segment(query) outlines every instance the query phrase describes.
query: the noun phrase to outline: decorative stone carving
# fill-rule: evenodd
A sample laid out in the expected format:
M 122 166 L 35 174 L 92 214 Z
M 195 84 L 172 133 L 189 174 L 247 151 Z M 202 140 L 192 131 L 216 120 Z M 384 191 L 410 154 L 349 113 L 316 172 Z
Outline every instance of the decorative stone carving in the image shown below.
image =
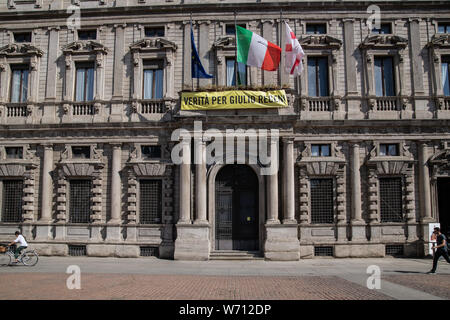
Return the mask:
M 137 51 L 162 50 L 167 50 L 176 51 L 177 49 L 177 45 L 173 42 L 170 41 L 163 38 L 156 38 L 152 39 L 143 39 L 138 41 L 134 43 L 130 46 L 130 49 L 133 53 Z
M 402 49 L 406 48 L 408 44 L 408 40 L 399 36 L 393 35 L 375 34 L 377 35 L 371 35 L 367 36 L 359 46 L 360 49 L 372 49 L 391 48 Z
M 63 47 L 62 50 L 64 55 L 72 55 L 79 54 L 94 53 L 107 54 L 108 52 L 108 48 L 106 48 L 103 44 L 90 40 L 88 41 L 76 41 L 69 44 Z
M 309 35 L 300 39 L 300 45 L 306 49 L 326 49 L 339 50 L 342 45 L 342 41 L 336 38 L 332 37 L 328 35 L 321 34 L 319 35 Z
M 10 57 L 11 56 L 33 56 L 42 57 L 42 56 L 44 52 L 40 49 L 36 47 L 29 44 L 18 44 L 12 43 L 0 48 L 0 57 L 6 56 Z

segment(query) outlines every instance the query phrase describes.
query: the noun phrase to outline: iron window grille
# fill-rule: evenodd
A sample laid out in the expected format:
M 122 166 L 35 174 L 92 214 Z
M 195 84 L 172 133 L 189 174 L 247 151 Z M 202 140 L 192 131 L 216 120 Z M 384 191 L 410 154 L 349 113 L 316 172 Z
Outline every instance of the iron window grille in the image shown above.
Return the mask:
M 6 157 L 8 159 L 23 159 L 23 147 L 5 147 Z
M 159 257 L 159 249 L 158 247 L 146 246 L 141 246 L 140 249 L 140 256 L 152 256 Z
M 91 205 L 91 193 L 92 181 L 86 179 L 84 180 L 71 180 L 69 183 L 70 194 L 69 201 L 70 204 L 69 209 L 69 222 L 74 223 L 90 223 Z
M 157 224 L 161 223 L 162 219 L 162 180 L 140 180 L 139 186 L 140 190 L 140 211 L 139 220 L 141 224 Z
M 2 202 L 3 204 L 1 222 L 22 222 L 23 188 L 23 180 L 3 180 L 3 193 Z
M 68 248 L 68 252 L 69 256 L 86 256 L 87 254 L 86 246 L 84 245 L 69 245 Z
M 385 255 L 390 256 L 403 256 L 404 252 L 404 250 L 403 245 L 399 245 L 393 244 L 395 245 L 386 245 L 385 248 Z
M 402 207 L 403 207 L 402 200 L 402 179 L 398 177 L 394 177 L 392 178 L 380 178 L 379 182 L 380 188 L 380 208 L 381 222 L 402 222 L 403 218 Z
M 311 211 L 311 223 L 319 223 L 325 224 L 334 222 L 334 210 L 333 187 L 333 179 L 327 179 L 311 179 L 310 182 Z
M 315 246 L 314 249 L 314 256 L 333 256 L 333 247 L 331 246 Z
M 160 159 L 161 157 L 161 146 L 155 146 L 143 145 L 145 146 L 141 146 L 141 150 L 142 158 L 147 159 Z

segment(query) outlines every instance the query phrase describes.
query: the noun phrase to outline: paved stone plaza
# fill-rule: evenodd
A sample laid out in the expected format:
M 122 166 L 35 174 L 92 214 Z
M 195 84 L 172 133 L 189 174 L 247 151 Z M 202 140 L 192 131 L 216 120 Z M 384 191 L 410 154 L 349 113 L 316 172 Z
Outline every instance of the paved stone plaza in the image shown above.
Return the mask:
M 450 265 L 441 260 L 436 275 L 425 274 L 431 267 L 431 259 L 318 259 L 289 262 L 270 262 L 261 260 L 249 261 L 171 261 L 152 258 L 128 259 L 72 257 L 42 257 L 36 267 L 14 266 L 0 266 L 0 299 L 24 300 L 33 299 L 85 299 L 89 300 L 108 299 L 170 300 L 174 299 L 193 300 L 311 300 L 382 300 L 401 299 L 438 300 L 450 298 Z M 71 275 L 66 273 L 67 267 L 76 265 L 81 269 L 81 289 L 69 290 L 66 285 L 67 280 Z M 370 290 L 366 285 L 368 277 L 367 267 L 372 265 L 378 266 L 381 271 L 381 288 Z

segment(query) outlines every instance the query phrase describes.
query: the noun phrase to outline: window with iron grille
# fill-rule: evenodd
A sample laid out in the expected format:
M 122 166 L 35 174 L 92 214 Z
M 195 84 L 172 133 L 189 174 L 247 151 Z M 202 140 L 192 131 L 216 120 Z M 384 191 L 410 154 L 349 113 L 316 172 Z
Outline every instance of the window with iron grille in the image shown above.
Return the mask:
M 333 247 L 331 246 L 315 246 L 314 249 L 314 256 L 333 256 Z
M 380 196 L 380 208 L 381 222 L 399 222 L 403 221 L 402 210 L 402 180 L 398 176 L 393 178 L 380 178 L 379 182 Z
M 69 209 L 69 222 L 74 223 L 89 223 L 91 210 L 90 208 L 91 204 L 91 191 L 92 181 L 87 179 L 81 180 L 71 180 L 69 183 L 70 194 L 69 201 L 70 204 Z
M 69 256 L 85 256 L 87 255 L 86 246 L 84 245 L 69 245 L 68 248 L 68 252 Z
M 333 179 L 311 179 L 310 182 L 311 213 L 311 223 L 334 223 L 333 195 Z
M 393 244 L 395 245 L 386 245 L 385 248 L 385 255 L 392 256 L 401 256 L 404 254 L 403 251 L 403 245 Z
M 6 157 L 8 159 L 23 159 L 23 147 L 5 147 Z
M 159 249 L 158 247 L 146 246 L 141 246 L 140 249 L 140 256 L 153 256 L 158 257 L 159 255 Z
M 140 224 L 156 224 L 161 223 L 162 217 L 162 180 L 140 180 Z
M 22 222 L 22 214 L 23 180 L 3 180 L 2 211 L 1 222 Z

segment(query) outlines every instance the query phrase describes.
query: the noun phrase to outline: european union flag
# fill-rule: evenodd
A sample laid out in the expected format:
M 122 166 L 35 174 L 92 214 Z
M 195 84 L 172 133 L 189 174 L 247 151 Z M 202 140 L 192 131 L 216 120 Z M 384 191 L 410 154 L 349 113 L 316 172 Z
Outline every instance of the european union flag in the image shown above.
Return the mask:
M 193 32 L 191 27 L 191 70 L 192 78 L 214 78 L 212 77 L 214 76 L 207 74 L 202 65 L 194 42 L 194 37 Z

